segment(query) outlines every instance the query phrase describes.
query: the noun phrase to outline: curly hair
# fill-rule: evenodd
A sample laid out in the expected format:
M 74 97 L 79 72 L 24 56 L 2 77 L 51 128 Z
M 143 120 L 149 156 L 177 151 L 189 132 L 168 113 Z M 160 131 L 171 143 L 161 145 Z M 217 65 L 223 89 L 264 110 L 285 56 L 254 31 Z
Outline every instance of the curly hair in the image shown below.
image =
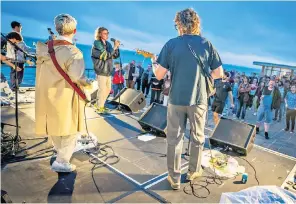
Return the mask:
M 177 13 L 174 20 L 176 24 L 177 26 L 178 24 L 179 29 L 181 29 L 183 33 L 187 34 L 191 34 L 200 35 L 201 33 L 201 20 L 197 13 L 191 8 L 187 8 L 187 9 L 177 12 Z
M 100 40 L 101 39 L 100 34 L 104 31 L 106 31 L 104 30 L 108 31 L 108 29 L 104 27 L 100 27 L 96 29 L 95 32 L 95 40 Z

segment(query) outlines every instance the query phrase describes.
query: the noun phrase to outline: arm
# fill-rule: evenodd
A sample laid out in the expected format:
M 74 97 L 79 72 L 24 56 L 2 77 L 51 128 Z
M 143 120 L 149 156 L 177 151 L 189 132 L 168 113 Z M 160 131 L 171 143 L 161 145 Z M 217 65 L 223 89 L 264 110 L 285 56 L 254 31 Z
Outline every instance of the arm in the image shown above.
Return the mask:
M 159 57 L 153 56 L 155 57 L 151 58 L 152 64 L 153 72 L 156 78 L 159 80 L 163 79 L 168 71 L 169 67 L 169 47 L 167 42 L 162 49 L 159 55 Z
M 209 46 L 208 50 L 209 54 L 209 58 L 208 60 L 211 71 L 210 73 L 213 79 L 218 79 L 223 78 L 223 73 L 224 73 L 222 65 L 222 62 L 220 57 L 218 53 L 211 43 L 209 42 L 208 41 Z
M 106 61 L 106 60 L 114 58 L 114 56 L 118 56 L 116 57 L 120 56 L 118 55 L 118 51 L 116 47 L 113 49 L 115 50 L 111 49 L 111 52 L 108 52 L 105 48 L 102 42 L 97 40 L 94 43 L 94 45 L 95 49 L 99 51 L 98 56 L 95 57 L 97 57 L 101 60 Z M 108 45 L 111 46 L 111 44 Z M 107 41 L 106 43 L 108 43 Z

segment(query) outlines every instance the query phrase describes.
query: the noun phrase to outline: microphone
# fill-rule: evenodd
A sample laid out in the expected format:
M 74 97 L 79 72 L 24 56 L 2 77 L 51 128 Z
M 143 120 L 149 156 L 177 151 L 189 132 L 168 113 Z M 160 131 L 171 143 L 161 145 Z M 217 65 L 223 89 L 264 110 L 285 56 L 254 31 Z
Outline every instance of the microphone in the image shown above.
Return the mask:
M 110 41 L 115 42 L 116 40 L 117 39 L 111 38 Z M 119 45 L 123 46 L 123 44 L 121 44 Z

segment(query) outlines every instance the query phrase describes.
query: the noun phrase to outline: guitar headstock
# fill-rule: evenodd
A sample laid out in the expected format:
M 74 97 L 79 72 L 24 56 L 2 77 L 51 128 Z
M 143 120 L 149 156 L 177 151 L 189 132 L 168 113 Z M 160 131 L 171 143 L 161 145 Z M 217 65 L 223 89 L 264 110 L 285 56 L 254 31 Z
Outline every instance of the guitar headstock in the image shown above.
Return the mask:
M 146 58 L 151 58 L 155 55 L 153 53 L 138 49 L 136 49 L 136 53 L 142 55 Z

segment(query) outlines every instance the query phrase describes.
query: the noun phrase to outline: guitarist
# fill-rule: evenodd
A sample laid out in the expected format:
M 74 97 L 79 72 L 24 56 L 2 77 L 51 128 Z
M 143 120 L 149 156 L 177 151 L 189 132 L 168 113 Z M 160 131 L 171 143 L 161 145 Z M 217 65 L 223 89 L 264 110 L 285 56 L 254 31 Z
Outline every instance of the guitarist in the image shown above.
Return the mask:
M 169 94 L 169 99 L 167 113 L 167 162 L 169 175 L 168 180 L 174 190 L 180 189 L 181 171 L 181 158 L 183 142 L 188 117 L 191 128 L 191 141 L 189 167 L 187 175 L 187 180 L 192 180 L 202 175 L 201 163 L 202 151 L 205 140 L 204 132 L 208 99 L 210 91 L 208 80 L 209 73 L 213 79 L 222 78 L 223 74 L 222 63 L 218 53 L 209 41 L 201 36 L 200 23 L 200 19 L 196 12 L 192 9 L 186 9 L 177 13 L 175 19 L 175 28 L 180 35 L 168 41 L 164 46 L 156 62 L 156 56 L 152 58 L 154 74 L 158 80 L 162 80 L 169 70 L 171 73 L 171 88 Z
M 36 131 L 36 135 L 46 135 L 51 136 L 55 149 L 57 152 L 57 156 L 51 167 L 52 170 L 58 172 L 70 172 L 75 170 L 75 165 L 71 164 L 70 160 L 76 144 L 76 135 L 80 132 L 84 131 L 84 102 L 83 98 L 79 92 L 73 88 L 60 71 L 63 70 L 70 79 L 76 84 L 81 87 L 88 87 L 90 82 L 84 77 L 85 66 L 83 56 L 81 51 L 73 44 L 72 40 L 76 32 L 77 23 L 74 17 L 67 14 L 60 14 L 54 18 L 56 30 L 59 35 L 54 41 L 49 41 L 47 45 L 41 42 L 37 42 L 36 85 L 35 107 Z

